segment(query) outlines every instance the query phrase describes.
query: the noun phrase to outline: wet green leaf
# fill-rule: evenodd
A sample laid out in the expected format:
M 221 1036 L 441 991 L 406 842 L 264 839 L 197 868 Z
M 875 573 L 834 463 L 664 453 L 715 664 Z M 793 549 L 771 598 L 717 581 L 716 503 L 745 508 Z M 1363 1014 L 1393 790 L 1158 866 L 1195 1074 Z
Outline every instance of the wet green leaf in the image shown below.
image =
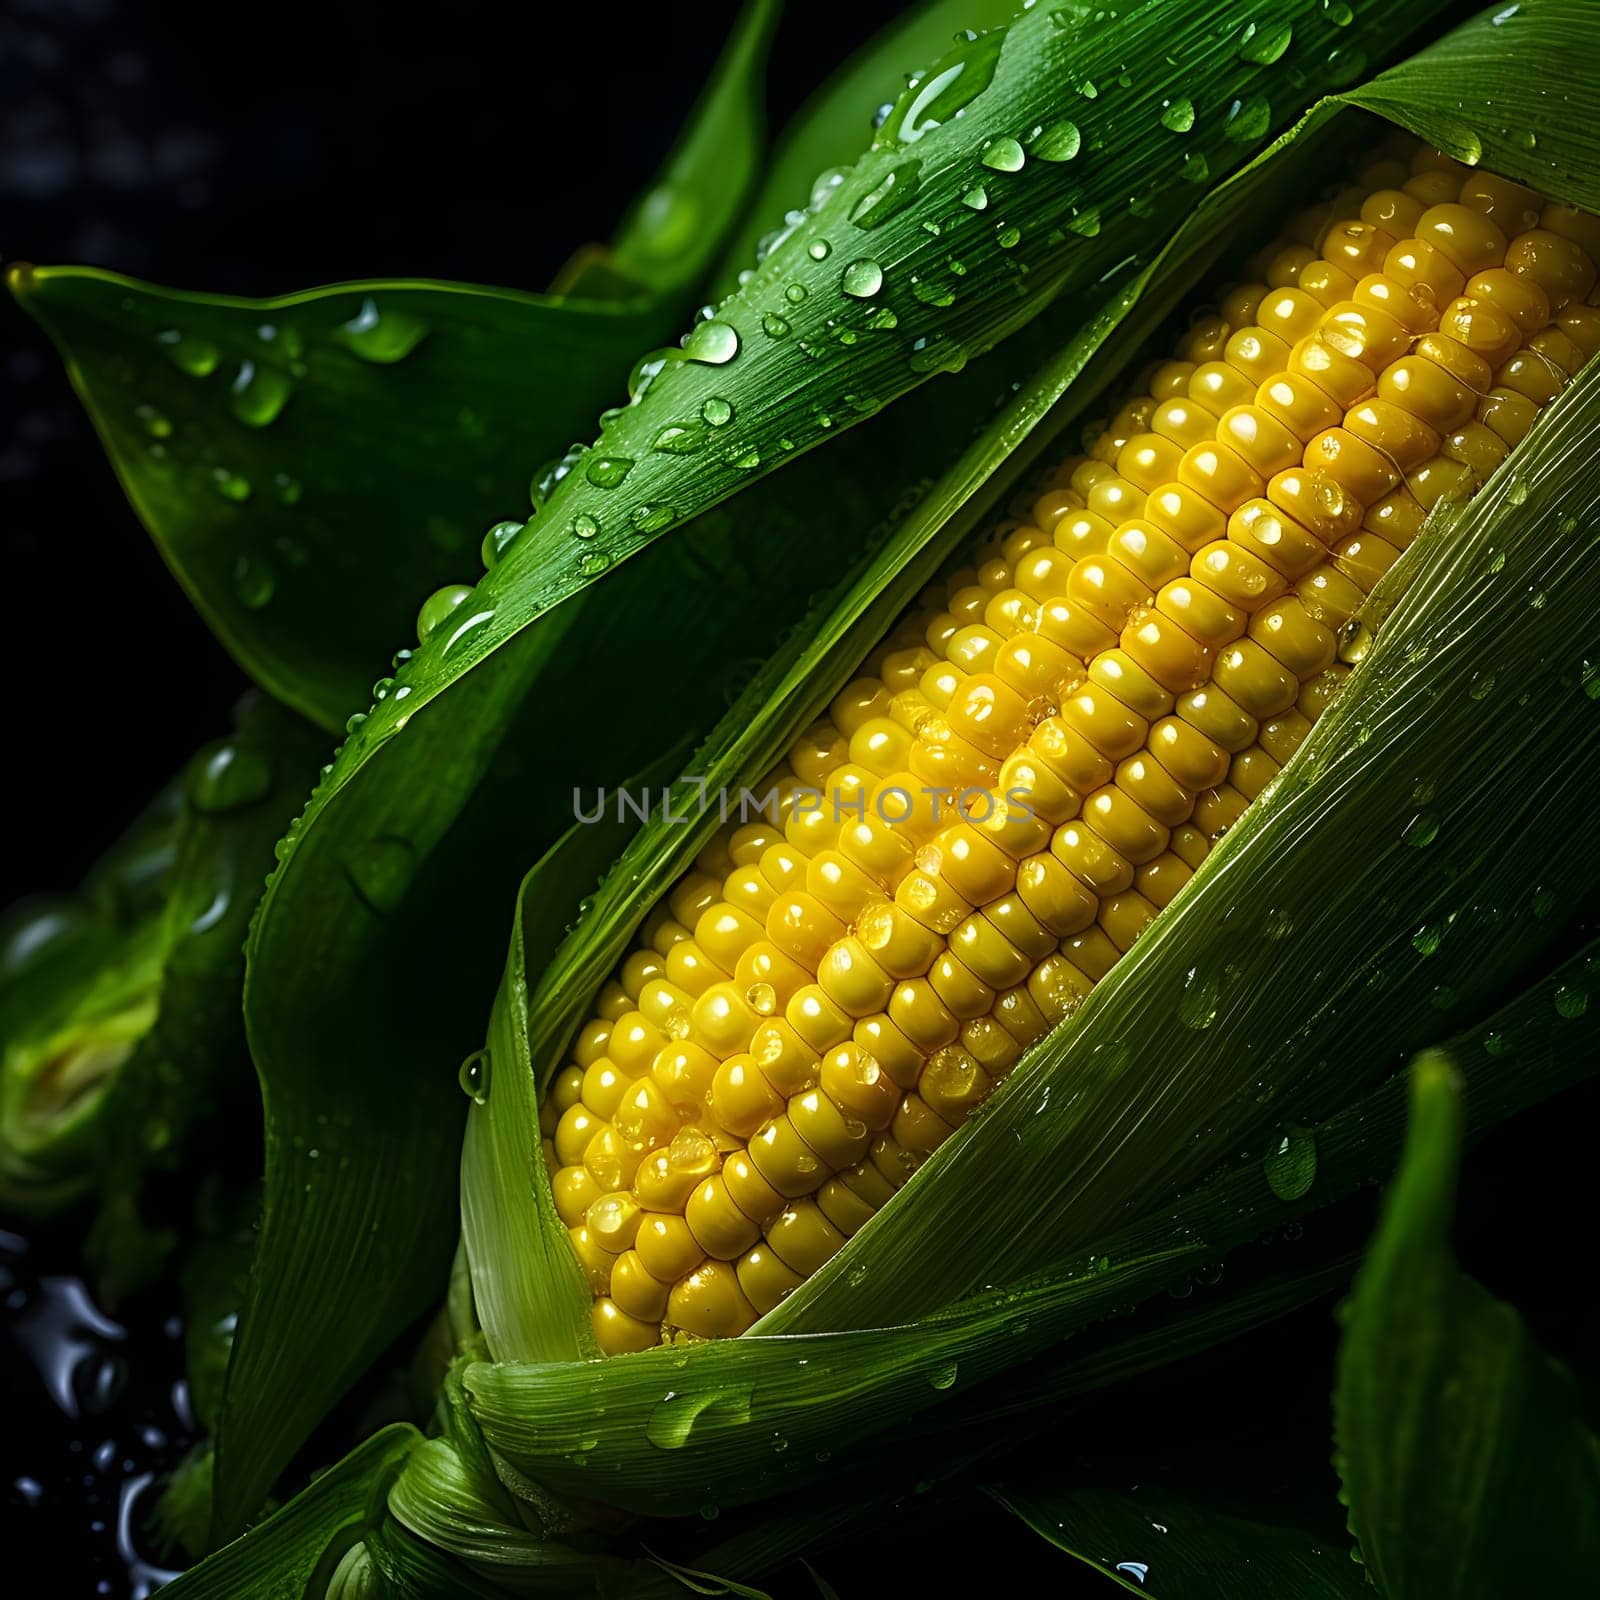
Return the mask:
M 990 1493 L 1038 1535 L 1129 1591 L 1164 1600 L 1308 1600 L 1355 1600 L 1369 1592 L 1364 1576 L 1343 1547 L 1311 1533 L 1226 1514 L 1158 1488 L 1129 1493 L 1101 1491 L 1068 1481 L 1005 1481 Z
M 0 977 L 0 1171 L 7 1209 L 45 1213 L 93 1191 L 98 1211 L 86 1245 L 101 1291 L 113 1302 L 154 1275 L 172 1241 L 170 1226 L 147 1218 L 142 1193 L 150 1175 L 205 1163 L 194 1142 L 205 1127 L 213 1154 L 233 1141 L 252 1146 L 255 1111 L 240 1014 L 245 930 L 273 859 L 273 844 L 325 751 L 318 731 L 272 702 L 252 695 L 240 709 L 233 734 L 206 747 L 92 875 L 77 898 L 22 908 L 13 920 Z
M 1449 1056 L 1438 1052 L 1419 1059 L 1412 1073 L 1411 1121 L 1401 1166 L 1347 1308 L 1336 1395 L 1338 1463 L 1349 1501 L 1350 1521 L 1376 1585 L 1389 1600 L 1484 1600 L 1519 1592 L 1584 1592 L 1600 1563 L 1600 1442 L 1584 1424 L 1579 1394 L 1569 1372 L 1544 1353 L 1517 1312 L 1461 1272 L 1450 1245 L 1464 1116 L 1460 1078 Z

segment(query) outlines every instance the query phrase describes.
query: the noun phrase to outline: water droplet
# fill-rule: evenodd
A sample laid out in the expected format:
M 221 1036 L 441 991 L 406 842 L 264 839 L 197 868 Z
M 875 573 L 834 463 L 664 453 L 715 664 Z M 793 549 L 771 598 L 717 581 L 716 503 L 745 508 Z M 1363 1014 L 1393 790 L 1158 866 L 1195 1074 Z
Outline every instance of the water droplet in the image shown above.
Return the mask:
M 677 514 L 674 508 L 666 504 L 652 505 L 645 504 L 635 508 L 631 514 L 630 521 L 635 529 L 644 533 L 653 533 L 661 531 L 672 525 L 676 518 Z
M 220 359 L 220 354 L 216 346 L 208 340 L 172 328 L 159 333 L 157 337 L 171 363 L 190 376 L 205 377 L 215 371 Z
M 1414 949 L 1423 956 L 1431 956 L 1436 953 L 1442 941 L 1444 930 L 1443 924 L 1435 923 L 1421 926 L 1413 936 L 1411 941 Z
M 259 610 L 269 603 L 275 591 L 275 576 L 270 566 L 263 560 L 241 555 L 235 562 L 232 576 L 234 592 L 242 605 L 251 610 Z
M 962 195 L 962 203 L 972 210 L 981 211 L 987 208 L 989 202 L 987 193 L 983 185 L 975 185 Z
M 170 437 L 173 430 L 172 422 L 151 405 L 143 404 L 136 407 L 135 414 L 152 437 L 162 439 Z
M 764 1016 L 771 1015 L 776 1009 L 776 991 L 770 983 L 758 982 L 749 986 L 746 992 L 746 1000 L 753 1010 Z
M 1238 142 L 1253 142 L 1265 136 L 1271 125 L 1272 115 L 1270 103 L 1265 96 L 1257 94 L 1233 102 L 1227 114 L 1224 129 L 1225 138 Z
M 225 813 L 253 803 L 263 797 L 271 787 L 271 770 L 266 758 L 258 751 L 227 741 L 213 745 L 199 754 L 191 764 L 187 779 L 187 795 L 195 809 L 208 814 Z
M 1405 842 L 1415 847 L 1424 847 L 1432 843 L 1439 831 L 1439 818 L 1433 813 L 1427 811 L 1416 814 L 1402 831 L 1402 837 Z
M 883 269 L 878 262 L 869 258 L 860 258 L 847 265 L 842 275 L 840 285 L 844 294 L 861 299 L 870 298 L 878 293 L 884 281 Z
M 982 154 L 982 165 L 998 172 L 1014 173 L 1023 169 L 1026 158 L 1022 145 L 1014 138 L 1006 136 L 991 141 Z
M 677 455 L 693 455 L 704 449 L 709 440 L 709 432 L 704 424 L 697 421 L 686 425 L 672 424 L 662 429 L 651 444 L 655 452 Z
M 1324 0 L 1324 10 L 1328 19 L 1333 25 L 1341 27 L 1348 26 L 1353 19 L 1354 14 L 1350 5 L 1343 0 Z
M 485 569 L 492 569 L 503 557 L 506 551 L 522 532 L 526 524 L 515 520 L 506 520 L 494 524 L 485 534 L 480 546 L 480 555 Z
M 1217 973 L 1194 967 L 1187 971 L 1178 1010 L 1179 1021 L 1185 1026 L 1197 1030 L 1208 1029 L 1218 1016 L 1220 983 Z
M 1088 208 L 1072 217 L 1066 224 L 1067 230 L 1072 233 L 1084 237 L 1097 237 L 1101 228 L 1101 217 L 1097 208 Z
M 468 638 L 484 627 L 494 616 L 493 608 L 477 609 L 453 625 L 442 647 L 443 652 L 446 656 L 454 651 Z
M 783 318 L 775 313 L 768 313 L 764 315 L 762 322 L 763 331 L 769 338 L 780 339 L 787 336 L 790 331 L 790 324 Z
M 1007 31 L 1003 27 L 981 34 L 970 32 L 957 36 L 957 46 L 924 74 L 912 80 L 903 98 L 904 110 L 888 124 L 891 136 L 906 144 L 916 142 L 933 129 L 961 114 L 991 83 Z
M 1518 476 L 1512 478 L 1505 491 L 1505 503 L 1512 506 L 1519 506 L 1527 500 L 1530 488 L 1529 481 L 1524 477 Z
M 216 491 L 224 498 L 239 503 L 249 499 L 253 491 L 253 487 L 247 477 L 220 466 L 213 469 L 211 475 L 211 482 Z
M 1579 1019 L 1587 1013 L 1589 1002 L 1587 991 L 1568 984 L 1564 984 L 1557 987 L 1554 998 L 1555 1009 L 1562 1018 L 1569 1020 Z
M 491 1059 L 488 1050 L 484 1049 L 471 1054 L 462 1064 L 458 1073 L 458 1081 L 462 1090 L 479 1106 L 485 1105 L 488 1100 L 490 1085 Z
M 590 484 L 603 489 L 615 488 L 625 480 L 635 463 L 629 458 L 603 456 L 591 456 L 585 468 L 585 477 Z
M 1079 152 L 1082 142 L 1080 130 L 1071 120 L 1060 119 L 1045 126 L 1030 145 L 1030 152 L 1037 159 L 1047 162 L 1059 163 L 1073 159 Z
M 670 1450 L 683 1448 L 703 1419 L 727 1426 L 736 1426 L 749 1421 L 750 1389 L 735 1389 L 695 1394 L 680 1394 L 669 1390 L 654 1408 L 646 1424 L 646 1438 L 659 1449 Z
M 1020 229 L 1003 221 L 996 222 L 996 241 L 1000 248 L 1008 250 L 1014 247 L 1020 241 L 1021 235 Z
M 714 396 L 705 401 L 701 407 L 700 416 L 707 425 L 713 427 L 721 427 L 732 421 L 735 415 L 734 407 L 726 398 Z
M 1184 181 L 1196 184 L 1206 184 L 1211 176 L 1208 160 L 1201 152 L 1190 152 L 1185 155 L 1183 166 L 1180 171 L 1180 178 Z
M 740 348 L 739 334 L 730 324 L 717 320 L 698 322 L 685 341 L 683 347 L 687 360 L 706 365 L 723 365 L 734 359 Z
M 368 909 L 379 915 L 391 915 L 402 903 L 416 871 L 417 860 L 415 851 L 409 841 L 398 837 L 388 836 L 375 838 L 346 852 L 341 862 L 348 882 Z
M 597 577 L 607 569 L 610 564 L 610 557 L 606 552 L 596 549 L 584 551 L 577 564 L 577 569 L 581 577 L 590 578 Z
M 928 281 L 914 276 L 911 281 L 913 296 L 923 303 L 938 307 L 948 307 L 955 302 L 955 293 L 946 285 Z
M 1317 1180 L 1317 1136 L 1307 1128 L 1290 1127 L 1261 1165 L 1261 1170 L 1267 1180 L 1267 1186 L 1281 1200 L 1299 1200 Z
M 747 448 L 730 451 L 724 458 L 730 466 L 742 471 L 754 470 L 760 466 L 761 458 L 758 450 L 754 448 Z
M 1193 128 L 1196 119 L 1193 103 L 1187 98 L 1181 98 L 1167 103 L 1159 119 L 1162 126 L 1172 132 L 1187 133 Z
M 900 164 L 891 170 L 871 191 L 856 202 L 849 214 L 849 220 L 858 227 L 867 230 L 877 227 L 912 203 L 920 186 L 920 161 L 912 160 Z
M 808 296 L 808 292 L 804 285 L 797 283 L 790 283 L 785 290 L 785 298 L 792 304 L 798 305 L 804 302 Z
M 1241 39 L 1239 55 L 1242 60 L 1256 65 L 1269 65 L 1278 61 L 1287 50 L 1292 40 L 1293 30 L 1289 23 L 1267 25 L 1258 29 L 1253 23 L 1247 26 Z
M 442 586 L 427 598 L 418 612 L 416 627 L 419 643 L 425 641 L 468 597 L 473 592 L 469 586 L 462 584 Z
M 278 417 L 293 394 L 294 386 L 289 376 L 278 368 L 246 360 L 241 362 L 230 391 L 230 404 L 234 415 L 248 426 L 265 428 Z
M 411 354 L 428 334 L 427 324 L 413 315 L 393 306 L 381 311 L 374 296 L 365 296 L 356 314 L 333 331 L 333 339 L 361 359 L 373 364 L 386 365 L 398 363 Z
M 908 359 L 908 365 L 912 371 L 920 373 L 956 372 L 961 370 L 967 360 L 965 348 L 954 340 L 941 335 L 915 341 Z
M 951 1360 L 933 1369 L 928 1376 L 929 1385 L 939 1391 L 949 1390 L 955 1384 L 958 1374 L 958 1362 Z

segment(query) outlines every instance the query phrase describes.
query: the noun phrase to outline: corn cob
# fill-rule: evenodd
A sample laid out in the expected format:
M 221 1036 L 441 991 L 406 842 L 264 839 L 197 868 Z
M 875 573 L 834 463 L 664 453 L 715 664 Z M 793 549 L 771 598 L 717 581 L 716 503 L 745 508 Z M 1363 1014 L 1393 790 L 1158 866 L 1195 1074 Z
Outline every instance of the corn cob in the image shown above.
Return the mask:
M 1332 201 L 1298 215 L 1144 381 L 1082 454 L 1064 461 L 983 541 L 974 564 L 928 592 L 770 777 L 775 816 L 725 826 L 649 918 L 546 1095 L 541 1118 L 556 1204 L 593 1288 L 596 1341 L 610 1355 L 672 1338 L 738 1335 L 831 1257 L 993 1090 L 1029 1045 L 1082 1002 L 1289 758 L 1340 686 L 1339 635 L 1441 498 L 1471 494 L 1600 343 L 1595 291 L 1600 222 L 1513 183 L 1393 141 Z

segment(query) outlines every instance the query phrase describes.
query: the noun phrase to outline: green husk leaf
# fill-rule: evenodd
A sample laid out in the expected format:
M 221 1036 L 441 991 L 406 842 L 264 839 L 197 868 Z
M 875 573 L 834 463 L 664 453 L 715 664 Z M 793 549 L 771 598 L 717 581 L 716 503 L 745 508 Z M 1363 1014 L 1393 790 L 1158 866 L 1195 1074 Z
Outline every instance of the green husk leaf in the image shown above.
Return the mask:
M 173 1600 L 236 1600 L 247 1594 L 254 1600 L 306 1600 L 307 1595 L 320 1595 L 345 1552 L 356 1545 L 363 1530 L 380 1520 L 387 1484 L 407 1455 L 422 1441 L 415 1428 L 396 1424 L 377 1433 L 320 1476 L 287 1505 L 163 1590 Z M 346 1590 L 346 1600 L 363 1591 Z
M 1517 1312 L 1460 1271 L 1449 1248 L 1464 1117 L 1460 1079 L 1447 1054 L 1420 1057 L 1412 1072 L 1411 1119 L 1403 1160 L 1345 1314 L 1335 1409 L 1339 1469 L 1349 1498 L 1350 1522 L 1375 1583 L 1392 1600 L 1487 1597 L 1547 1588 L 1583 1592 L 1600 1558 L 1600 1441 L 1583 1423 L 1581 1401 L 1569 1371 L 1546 1356 Z M 1553 1003 L 1571 1008 L 1574 995 L 1586 998 L 1597 974 L 1592 967 L 1558 990 Z
M 286 815 L 315 772 L 323 736 L 282 707 L 254 695 L 241 706 L 232 734 L 203 749 L 93 874 L 76 901 L 23 910 L 12 929 L 0 992 L 0 1103 L 0 1168 L 6 1209 L 37 1215 L 94 1192 L 99 1210 L 86 1246 L 102 1294 L 113 1303 L 153 1276 L 174 1240 L 170 1228 L 147 1219 L 141 1193 L 151 1178 L 193 1162 L 195 1132 L 205 1126 L 218 1152 L 250 1130 L 249 1071 L 239 1014 L 243 936 Z
M 1491 6 L 1472 25 L 1454 30 L 1429 48 L 1426 70 L 1417 70 L 1416 61 L 1402 62 L 1347 98 L 1415 133 L 1462 161 L 1511 178 L 1591 212 L 1600 211 L 1600 177 L 1587 110 L 1595 94 L 1585 46 L 1594 17 L 1581 0 L 1525 0 L 1521 3 Z
M 1355 1600 L 1369 1592 L 1366 1579 L 1344 1549 L 1313 1533 L 1223 1513 L 1162 1489 L 1142 1486 L 1137 1494 L 1097 1490 L 1075 1483 L 1044 1479 L 1002 1483 L 990 1489 L 991 1496 L 1044 1539 L 1131 1592 L 1166 1600 L 1278 1600 L 1291 1594 L 1298 1600 Z
M 1032 1278 L 991 1288 L 919 1319 L 885 1327 L 771 1336 L 758 1331 L 738 1339 L 654 1350 L 601 1363 L 468 1361 L 461 1367 L 462 1390 L 489 1447 L 523 1477 L 561 1495 L 606 1501 L 644 1514 L 675 1515 L 797 1491 L 857 1459 L 863 1446 L 881 1433 L 902 1449 L 906 1428 L 1025 1427 L 1053 1403 L 1180 1355 L 1261 1319 L 1248 1294 L 1209 1328 L 1187 1307 L 1153 1331 L 1130 1325 L 1125 1345 L 1108 1329 L 1084 1348 L 1062 1338 L 1175 1285 L 1244 1242 L 1383 1178 L 1393 1167 L 1405 1128 L 1406 1078 L 1399 1072 L 1316 1127 L 1317 1182 L 1293 1202 L 1279 1197 L 1260 1158 L 1231 1168 L 1134 1222 L 1102 1233 L 1087 1250 Z M 1456 1040 L 1477 1132 L 1596 1070 L 1600 1014 L 1564 1015 L 1554 997 L 1591 978 L 1597 951 L 1592 945 Z
M 13 266 L 6 279 L 15 297 L 56 342 L 134 508 L 201 613 L 243 668 L 276 697 L 332 730 L 372 700 L 373 674 L 413 633 L 418 607 L 431 591 L 477 574 L 484 531 L 499 518 L 526 517 L 528 478 L 614 398 L 617 375 L 640 351 L 670 334 L 744 202 L 761 149 L 760 76 L 779 8 L 775 0 L 754 0 L 740 21 L 678 148 L 622 226 L 614 248 L 552 295 L 419 280 L 369 280 L 258 300 L 179 292 L 87 268 Z
M 649 287 L 659 296 L 693 290 L 741 217 L 764 165 L 765 123 L 763 80 L 766 59 L 782 10 L 782 0 L 749 0 L 730 33 L 708 87 L 650 189 L 637 199 L 619 227 L 607 256 L 608 266 Z
M 750 269 L 762 252 L 762 241 L 781 231 L 791 213 L 805 210 L 817 190 L 836 186 L 833 180 L 860 157 L 877 114 L 887 111 L 902 94 L 910 65 L 935 60 L 962 30 L 985 31 L 1007 24 L 1019 8 L 1018 0 L 925 0 L 886 25 L 813 94 L 784 129 L 764 170 L 761 185 L 729 245 L 717 275 L 716 301 L 737 289 L 739 272 Z

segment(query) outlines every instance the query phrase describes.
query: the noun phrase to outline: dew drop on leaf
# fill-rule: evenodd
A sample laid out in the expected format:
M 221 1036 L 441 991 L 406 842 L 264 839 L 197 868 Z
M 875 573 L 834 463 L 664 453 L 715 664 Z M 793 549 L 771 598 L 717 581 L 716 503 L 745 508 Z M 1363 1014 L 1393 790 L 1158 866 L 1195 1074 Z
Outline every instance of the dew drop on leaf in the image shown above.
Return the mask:
M 480 556 L 486 569 L 492 569 L 502 558 L 509 547 L 521 533 L 526 525 L 522 522 L 513 520 L 503 520 L 489 527 L 480 544 Z
M 1045 126 L 1029 148 L 1035 158 L 1047 162 L 1058 163 L 1070 160 L 1078 154 L 1082 143 L 1080 130 L 1071 120 L 1060 119 Z
M 195 809 L 208 814 L 226 813 L 255 802 L 266 794 L 271 784 L 271 769 L 265 757 L 258 751 L 224 740 L 199 754 L 191 765 L 187 780 L 187 795 Z
M 640 505 L 633 510 L 630 519 L 634 528 L 640 532 L 647 533 L 659 532 L 668 527 L 676 520 L 676 512 L 671 505 Z
M 912 160 L 897 165 L 867 194 L 857 201 L 849 213 L 849 222 L 865 230 L 876 228 L 913 202 L 920 186 L 920 161 Z
M 721 427 L 733 420 L 735 414 L 733 405 L 724 397 L 714 396 L 705 400 L 699 413 L 704 422 L 712 427 Z
M 220 465 L 212 470 L 211 479 L 214 490 L 224 498 L 236 502 L 242 502 L 249 499 L 252 493 L 252 486 L 249 479 Z
M 1402 832 L 1403 840 L 1414 847 L 1425 847 L 1433 842 L 1439 831 L 1439 821 L 1436 815 L 1430 812 L 1421 812 L 1411 819 Z
M 1270 104 L 1265 96 L 1257 94 L 1233 102 L 1228 112 L 1224 128 L 1225 137 L 1235 142 L 1251 142 L 1261 139 L 1270 130 L 1272 114 Z
M 398 909 L 410 887 L 417 865 L 416 851 L 408 840 L 393 836 L 373 838 L 345 853 L 342 864 L 347 880 L 361 901 L 375 914 L 388 916 Z
M 395 308 L 381 310 L 375 298 L 367 295 L 356 314 L 334 330 L 333 339 L 361 359 L 372 364 L 389 365 L 402 361 L 414 351 L 428 334 L 427 324 L 413 315 Z
M 469 586 L 462 584 L 441 586 L 424 601 L 417 615 L 417 632 L 419 643 L 425 641 L 468 597 L 473 592 Z
M 1291 1126 L 1263 1161 L 1263 1172 L 1269 1187 L 1277 1198 L 1288 1203 L 1302 1198 L 1314 1186 L 1317 1170 L 1317 1148 L 1314 1134 L 1308 1129 Z
M 737 331 L 728 323 L 714 319 L 698 323 L 690 333 L 683 347 L 686 356 L 690 361 L 707 365 L 723 365 L 734 359 L 741 347 Z
M 157 337 L 171 363 L 189 376 L 204 377 L 215 371 L 220 359 L 218 348 L 210 341 L 174 328 L 160 333 Z
M 151 405 L 142 404 L 136 407 L 135 414 L 151 437 L 158 439 L 164 439 L 171 436 L 173 429 L 171 421 Z
M 458 1073 L 458 1081 L 461 1088 L 478 1106 L 487 1104 L 490 1088 L 491 1060 L 487 1049 L 472 1053 L 462 1064 Z
M 981 159 L 983 166 L 999 172 L 1014 173 L 1022 170 L 1026 159 L 1024 151 L 1020 143 L 1013 137 L 1005 136 L 992 141 L 983 152 Z
M 240 603 L 250 610 L 262 610 L 271 600 L 275 591 L 275 577 L 270 566 L 263 560 L 242 555 L 235 562 L 232 578 L 234 591 Z
M 1181 98 L 1167 104 L 1159 119 L 1163 127 L 1173 132 L 1186 133 L 1192 129 L 1196 119 L 1192 101 L 1186 98 Z
M 633 459 L 597 455 L 590 458 L 585 467 L 585 477 L 590 484 L 602 489 L 611 489 L 619 486 L 626 478 L 634 465 Z
M 867 299 L 877 294 L 883 285 L 884 277 L 883 269 L 878 262 L 870 258 L 861 258 L 850 263 L 842 273 L 840 286 L 843 293 L 854 298 Z
M 1220 985 L 1216 973 L 1193 967 L 1187 971 L 1178 1010 L 1179 1021 L 1186 1027 L 1197 1030 L 1207 1029 L 1214 1023 L 1218 1014 Z
M 1259 28 L 1254 24 L 1247 25 L 1242 36 L 1238 53 L 1241 59 L 1251 64 L 1268 65 L 1275 63 L 1285 54 L 1292 40 L 1293 30 L 1289 23 L 1269 25 Z
M 1586 991 L 1573 985 L 1563 984 L 1556 989 L 1554 999 L 1555 1008 L 1559 1016 L 1568 1020 L 1576 1020 L 1584 1016 L 1588 1011 L 1589 998 Z
M 266 427 L 276 420 L 293 394 L 293 382 L 286 374 L 277 368 L 246 360 L 241 362 L 230 389 L 230 406 L 234 415 L 248 426 Z

